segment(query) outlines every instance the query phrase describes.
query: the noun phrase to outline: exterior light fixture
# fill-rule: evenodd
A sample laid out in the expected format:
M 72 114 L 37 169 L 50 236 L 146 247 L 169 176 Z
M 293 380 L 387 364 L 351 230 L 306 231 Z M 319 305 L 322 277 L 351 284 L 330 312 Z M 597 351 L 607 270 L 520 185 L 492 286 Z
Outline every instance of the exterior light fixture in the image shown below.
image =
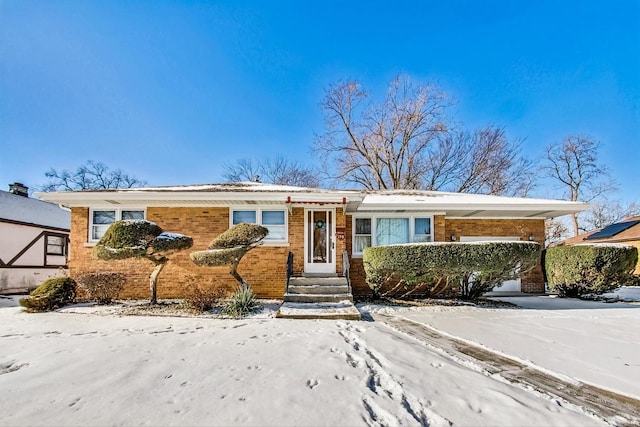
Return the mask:
M 456 241 L 457 238 L 454 231 L 451 235 L 451 241 Z
M 535 237 L 533 233 L 532 232 L 529 236 L 529 241 L 534 241 L 535 239 Z

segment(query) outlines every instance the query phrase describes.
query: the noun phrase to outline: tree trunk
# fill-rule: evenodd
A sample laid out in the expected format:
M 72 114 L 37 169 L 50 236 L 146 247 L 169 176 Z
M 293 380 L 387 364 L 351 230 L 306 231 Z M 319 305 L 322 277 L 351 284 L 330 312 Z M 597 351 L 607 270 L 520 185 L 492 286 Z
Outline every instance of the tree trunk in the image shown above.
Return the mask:
M 150 304 L 157 304 L 157 278 L 164 267 L 166 263 L 158 263 L 155 267 L 149 278 L 150 282 L 150 287 L 151 297 Z
M 573 225 L 574 232 L 574 236 L 576 236 L 579 234 L 578 219 L 578 215 L 577 213 L 573 213 L 572 215 L 571 213 L 571 217 Z
M 239 259 L 230 265 L 230 274 L 240 283 L 243 288 L 243 289 L 247 289 L 249 287 L 247 283 L 242 277 L 238 274 L 237 269 L 240 259 Z

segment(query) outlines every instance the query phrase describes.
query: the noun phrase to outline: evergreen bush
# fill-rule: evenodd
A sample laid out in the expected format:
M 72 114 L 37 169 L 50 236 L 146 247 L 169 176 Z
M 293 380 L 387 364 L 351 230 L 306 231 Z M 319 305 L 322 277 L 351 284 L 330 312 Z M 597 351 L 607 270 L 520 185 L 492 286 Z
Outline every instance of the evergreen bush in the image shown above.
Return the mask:
M 638 258 L 638 249 L 632 246 L 619 244 L 583 244 L 584 245 L 550 247 L 546 250 L 544 263 L 546 275 L 550 289 L 558 292 L 561 297 L 576 297 L 586 293 L 601 294 L 633 281 L 633 274 Z
M 30 312 L 42 312 L 51 311 L 70 304 L 75 301 L 76 293 L 76 283 L 71 277 L 55 277 L 46 280 L 39 286 L 31 292 L 30 296 L 19 300 L 20 305 L 26 308 Z
M 418 295 L 426 297 L 447 296 L 459 293 L 463 298 L 476 299 L 504 281 L 514 279 L 534 268 L 540 261 L 540 246 L 533 242 L 502 242 L 456 243 L 433 242 L 428 243 L 393 245 L 365 248 L 363 258 L 367 283 L 376 295 L 391 296 L 403 298 Z
M 152 222 L 144 220 L 121 220 L 111 224 L 93 250 L 94 255 L 98 258 L 104 260 L 117 260 L 131 258 L 143 258 L 152 262 L 155 266 L 149 277 L 150 287 L 150 304 L 157 304 L 157 281 L 159 275 L 169 260 L 169 256 L 178 251 L 186 249 L 194 245 L 191 237 L 180 234 L 165 232 L 159 226 Z

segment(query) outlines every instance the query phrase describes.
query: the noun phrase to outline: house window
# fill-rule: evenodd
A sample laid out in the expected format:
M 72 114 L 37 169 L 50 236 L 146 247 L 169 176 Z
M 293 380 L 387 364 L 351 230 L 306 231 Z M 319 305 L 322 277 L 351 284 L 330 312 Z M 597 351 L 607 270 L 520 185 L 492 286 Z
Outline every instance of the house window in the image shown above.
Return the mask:
M 254 210 L 232 210 L 231 217 L 231 225 L 236 225 L 242 223 L 250 223 L 262 225 L 267 228 L 269 232 L 264 241 L 279 242 L 286 242 L 288 238 L 286 218 L 287 218 L 286 211 L 281 209 L 256 209 Z
M 431 242 L 431 218 L 414 218 L 414 227 L 413 242 Z
M 371 218 L 356 218 L 355 221 L 354 233 L 353 246 L 353 253 L 362 253 L 364 248 L 371 246 Z
M 46 235 L 46 255 L 55 255 L 64 256 L 65 254 L 66 241 L 66 237 L 62 236 L 50 235 Z
M 385 245 L 403 243 L 409 243 L 409 218 L 377 218 L 376 223 L 376 245 L 380 246 Z
M 362 255 L 363 249 L 370 246 L 380 246 L 394 244 L 400 244 L 412 242 L 427 242 L 432 241 L 432 217 L 427 216 L 377 215 L 364 217 L 362 216 L 354 217 L 353 230 L 353 255 Z
M 145 219 L 145 211 L 140 209 L 136 210 L 124 210 L 110 209 L 100 210 L 96 209 L 91 211 L 90 220 L 91 220 L 90 229 L 90 241 L 97 241 L 101 238 L 112 223 L 119 220 Z

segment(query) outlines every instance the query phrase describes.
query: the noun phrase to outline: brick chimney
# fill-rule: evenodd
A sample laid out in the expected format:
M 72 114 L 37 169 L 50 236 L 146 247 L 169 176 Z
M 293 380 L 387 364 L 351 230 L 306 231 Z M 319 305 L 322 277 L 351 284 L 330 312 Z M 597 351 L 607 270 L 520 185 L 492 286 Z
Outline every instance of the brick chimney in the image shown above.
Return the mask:
M 15 182 L 14 183 L 9 185 L 9 192 L 13 194 L 25 197 L 28 197 L 28 187 L 21 183 Z

